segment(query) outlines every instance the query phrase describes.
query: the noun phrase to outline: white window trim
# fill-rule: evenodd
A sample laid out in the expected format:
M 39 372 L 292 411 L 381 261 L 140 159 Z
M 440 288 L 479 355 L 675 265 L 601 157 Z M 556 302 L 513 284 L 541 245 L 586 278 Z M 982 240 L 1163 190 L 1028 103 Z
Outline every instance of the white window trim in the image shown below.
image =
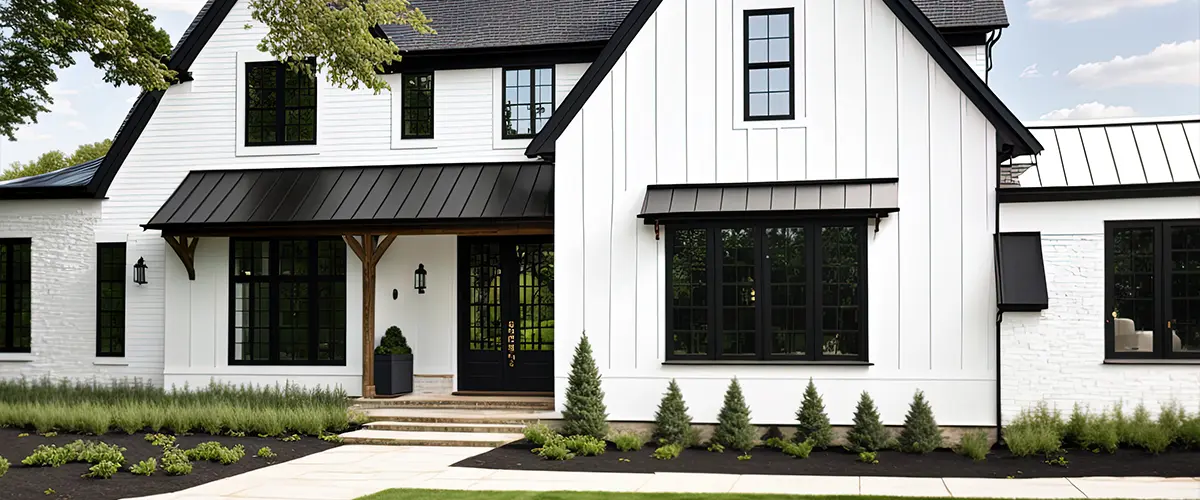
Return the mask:
M 739 130 L 807 128 L 808 124 L 806 113 L 807 63 L 805 51 L 806 19 L 805 2 L 796 3 L 782 2 L 778 0 L 734 0 L 733 38 L 733 129 Z M 794 8 L 793 27 L 793 41 L 795 58 L 793 62 L 794 78 L 793 99 L 794 119 L 745 121 L 744 117 L 745 59 L 745 11 L 768 9 L 775 8 Z
M 0 353 L 0 363 L 11 362 L 33 362 L 35 359 L 33 353 Z
M 439 96 L 437 84 L 438 74 L 434 71 L 434 139 L 403 139 L 403 113 L 403 94 L 402 90 L 403 74 L 386 75 L 384 78 L 392 88 L 391 95 L 391 150 L 423 150 L 437 149 L 441 132 L 438 128 L 437 111 L 443 105 L 439 103 Z
M 322 142 L 324 126 L 322 118 L 327 87 L 323 73 L 318 72 L 316 89 L 317 95 L 317 128 L 316 133 L 317 145 L 253 146 L 245 146 L 247 96 L 246 91 L 246 63 L 272 61 L 277 60 L 269 54 L 253 50 L 244 50 L 236 52 L 236 90 L 237 94 L 236 107 L 235 156 L 242 157 L 269 156 L 319 155 Z
M 123 357 L 112 357 L 110 358 L 96 358 L 93 362 L 93 366 L 129 366 L 129 362 Z

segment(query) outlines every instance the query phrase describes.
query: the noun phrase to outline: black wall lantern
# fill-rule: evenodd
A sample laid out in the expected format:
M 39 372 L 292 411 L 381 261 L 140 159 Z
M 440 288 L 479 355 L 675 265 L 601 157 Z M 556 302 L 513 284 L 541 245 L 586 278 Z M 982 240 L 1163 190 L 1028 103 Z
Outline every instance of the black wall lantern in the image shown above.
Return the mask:
M 143 285 L 147 283 L 146 276 L 146 272 L 147 266 L 144 261 L 144 258 L 139 257 L 139 259 L 134 266 L 135 275 L 134 276 L 134 282 L 139 285 Z
M 427 272 L 425 269 L 423 264 L 419 264 L 418 268 L 414 271 L 414 287 L 418 292 L 420 294 L 425 294 L 426 286 L 426 278 Z

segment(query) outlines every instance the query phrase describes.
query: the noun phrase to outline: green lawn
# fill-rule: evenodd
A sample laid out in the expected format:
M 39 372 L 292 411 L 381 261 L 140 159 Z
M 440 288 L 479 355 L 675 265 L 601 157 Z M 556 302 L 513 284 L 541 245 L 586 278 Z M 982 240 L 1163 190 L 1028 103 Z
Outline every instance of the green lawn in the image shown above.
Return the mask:
M 358 500 L 792 500 L 901 500 L 900 497 L 855 496 L 820 496 L 700 493 L 692 494 L 581 492 L 520 492 L 458 491 L 436 490 L 407 490 L 394 489 L 359 498 Z M 906 497 L 902 500 L 929 500 L 918 497 Z

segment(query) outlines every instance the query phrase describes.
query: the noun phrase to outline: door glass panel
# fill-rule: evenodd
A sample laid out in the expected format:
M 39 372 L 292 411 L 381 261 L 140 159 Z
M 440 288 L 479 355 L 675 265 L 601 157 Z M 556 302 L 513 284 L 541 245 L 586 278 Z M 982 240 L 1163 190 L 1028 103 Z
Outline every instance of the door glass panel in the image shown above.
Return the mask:
M 678 355 L 701 354 L 708 353 L 708 306 L 707 233 L 706 229 L 680 229 L 672 233 L 671 297 L 673 314 L 672 323 L 672 338 L 673 344 L 670 348 Z
M 500 351 L 503 344 L 504 332 L 501 302 L 501 276 L 500 245 L 494 243 L 486 244 L 471 244 L 468 263 L 469 289 L 468 349 L 476 351 Z
M 821 282 L 822 291 L 821 302 L 822 354 L 837 356 L 857 356 L 859 349 L 861 295 L 859 291 L 860 281 L 859 272 L 860 268 L 859 255 L 861 232 L 855 227 L 826 226 L 821 228 Z
M 807 317 L 807 288 L 808 272 L 806 258 L 805 228 L 767 228 L 766 233 L 766 258 L 769 266 L 770 286 L 770 299 L 769 326 L 772 354 L 789 355 L 806 355 L 807 339 L 806 333 Z
M 748 228 L 721 229 L 721 353 L 727 355 L 755 355 L 756 318 L 755 313 L 756 285 L 754 281 L 755 267 L 755 246 L 752 229 Z
M 1155 352 L 1154 341 L 1155 258 L 1154 227 L 1116 229 L 1113 233 L 1113 288 L 1112 293 L 1114 310 L 1110 312 L 1114 326 L 1114 348 L 1116 352 Z
M 519 270 L 518 279 L 518 299 L 519 328 L 518 351 L 552 351 L 554 336 L 554 305 L 552 287 L 554 275 L 552 243 L 538 244 L 519 244 L 516 251 Z
M 1170 239 L 1171 243 L 1170 282 L 1170 312 L 1168 328 L 1172 352 L 1200 353 L 1200 226 L 1176 226 L 1171 228 Z

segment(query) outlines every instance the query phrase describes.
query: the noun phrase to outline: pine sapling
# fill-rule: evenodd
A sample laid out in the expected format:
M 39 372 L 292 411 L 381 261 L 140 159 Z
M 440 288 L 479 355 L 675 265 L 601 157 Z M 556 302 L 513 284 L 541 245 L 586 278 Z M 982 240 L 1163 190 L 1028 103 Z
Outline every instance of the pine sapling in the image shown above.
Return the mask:
M 725 396 L 723 405 L 718 416 L 718 426 L 713 436 L 713 441 L 728 448 L 748 452 L 753 446 L 757 432 L 750 420 L 750 411 L 746 404 L 739 382 L 734 378 L 731 382 Z
M 575 351 L 571 366 L 566 395 L 566 401 L 563 413 L 563 435 L 584 435 L 603 440 L 608 433 L 607 413 L 604 401 L 604 394 L 601 387 L 601 377 L 595 362 L 592 349 L 585 332 Z
M 915 394 L 905 420 L 904 427 L 899 436 L 900 449 L 906 452 L 924 454 L 935 450 L 943 445 L 943 438 L 940 428 L 936 422 L 931 408 L 924 397 L 923 392 L 918 390 Z
M 692 419 L 688 413 L 688 408 L 685 403 L 680 389 L 676 381 L 672 378 L 655 414 L 655 431 L 654 436 L 655 440 L 664 444 L 676 443 L 686 447 L 694 444 L 695 438 L 695 432 L 692 428 Z
M 853 425 L 846 436 L 849 450 L 857 452 L 871 452 L 888 448 L 891 438 L 890 432 L 884 427 L 874 403 L 870 396 L 864 391 L 861 396 L 856 408 L 853 420 Z
M 808 441 L 815 447 L 827 448 L 833 439 L 833 431 L 828 417 L 826 413 L 822 398 L 818 392 L 811 377 L 804 394 L 802 403 L 796 414 L 798 424 L 796 433 L 792 439 L 797 443 Z

